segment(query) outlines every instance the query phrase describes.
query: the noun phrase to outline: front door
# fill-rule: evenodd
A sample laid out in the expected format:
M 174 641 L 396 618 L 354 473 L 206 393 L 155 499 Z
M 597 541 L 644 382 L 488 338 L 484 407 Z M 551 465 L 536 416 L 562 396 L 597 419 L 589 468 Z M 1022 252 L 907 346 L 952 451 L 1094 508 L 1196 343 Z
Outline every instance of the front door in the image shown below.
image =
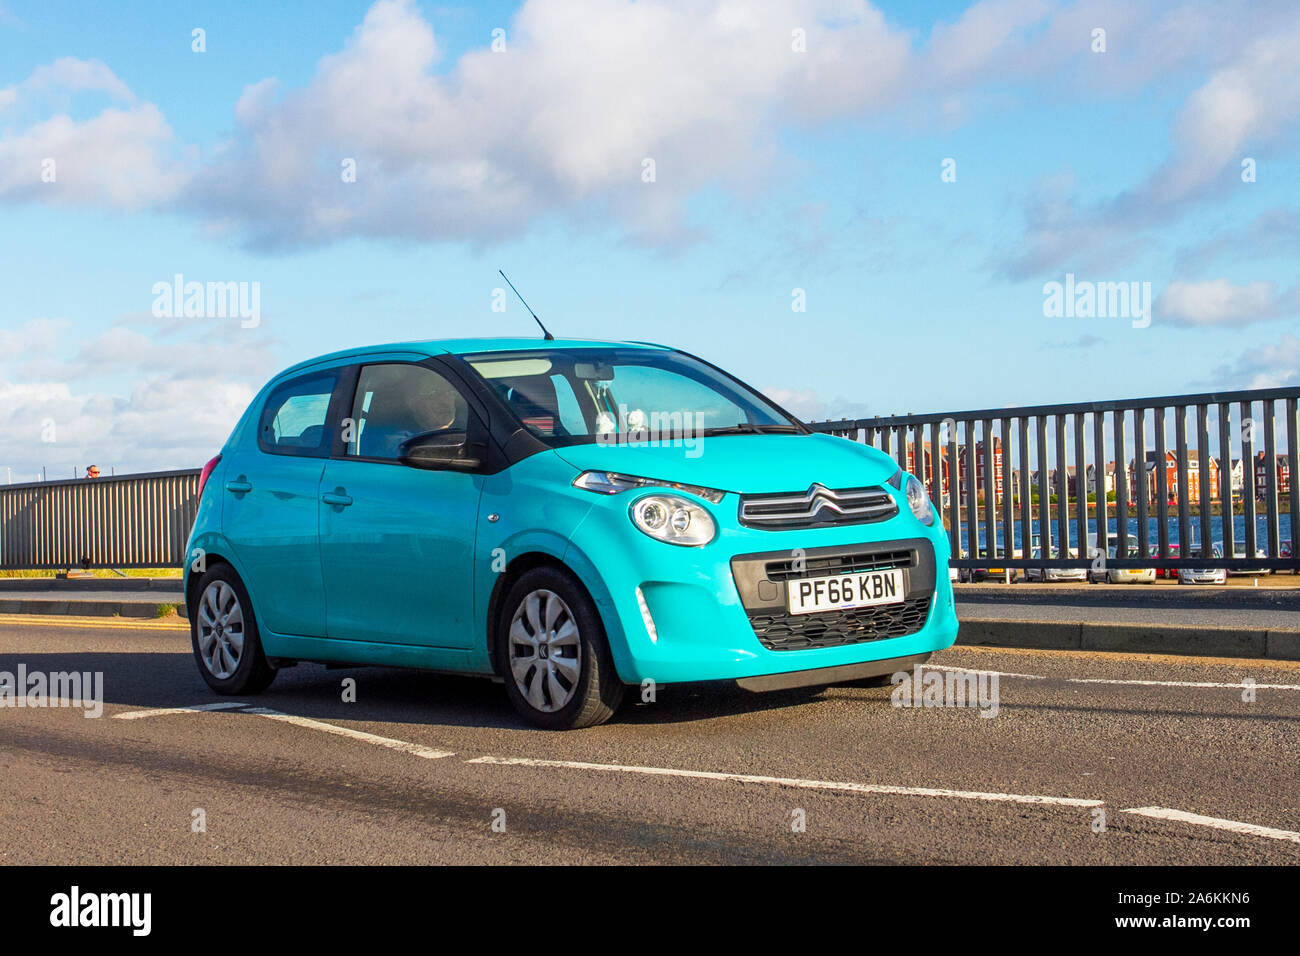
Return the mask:
M 402 464 L 398 459 L 404 442 L 413 437 L 460 433 L 476 439 L 483 426 L 456 386 L 441 373 L 423 365 L 393 362 L 363 366 L 359 371 L 350 414 L 343 422 L 343 455 L 327 462 L 320 486 L 321 563 L 328 600 L 327 634 L 331 639 L 467 649 L 474 640 L 474 546 L 482 477 L 469 472 L 427 470 Z

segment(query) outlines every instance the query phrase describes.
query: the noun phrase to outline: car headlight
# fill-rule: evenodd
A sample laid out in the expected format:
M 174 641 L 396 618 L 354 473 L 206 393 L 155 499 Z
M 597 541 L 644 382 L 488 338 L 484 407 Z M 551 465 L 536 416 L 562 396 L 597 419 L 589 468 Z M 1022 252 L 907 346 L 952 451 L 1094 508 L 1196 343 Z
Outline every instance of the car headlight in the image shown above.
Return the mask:
M 651 494 L 638 499 L 629 507 L 629 516 L 636 527 L 649 536 L 671 544 L 686 546 L 702 546 L 713 540 L 717 530 L 715 521 L 706 509 L 686 498 L 670 494 Z
M 573 486 L 597 493 L 611 495 L 634 489 L 652 487 L 663 487 L 691 494 L 715 504 L 720 503 L 726 493 L 720 490 L 699 486 L 605 471 L 585 471 L 574 479 Z
M 919 521 L 927 526 L 933 524 L 934 515 L 930 500 L 922 483 L 915 476 L 908 476 L 906 484 L 906 496 L 912 512 Z

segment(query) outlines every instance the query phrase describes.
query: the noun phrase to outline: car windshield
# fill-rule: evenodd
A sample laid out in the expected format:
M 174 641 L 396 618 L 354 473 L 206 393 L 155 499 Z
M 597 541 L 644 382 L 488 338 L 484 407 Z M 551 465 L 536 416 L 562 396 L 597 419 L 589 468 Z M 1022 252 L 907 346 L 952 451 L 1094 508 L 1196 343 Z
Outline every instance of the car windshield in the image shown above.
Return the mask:
M 504 398 L 532 434 L 554 446 L 618 439 L 633 441 L 677 441 L 691 437 L 731 434 L 801 433 L 805 428 L 754 391 L 702 362 L 678 352 L 653 348 L 596 347 L 571 349 L 550 349 L 474 354 L 464 360 Z

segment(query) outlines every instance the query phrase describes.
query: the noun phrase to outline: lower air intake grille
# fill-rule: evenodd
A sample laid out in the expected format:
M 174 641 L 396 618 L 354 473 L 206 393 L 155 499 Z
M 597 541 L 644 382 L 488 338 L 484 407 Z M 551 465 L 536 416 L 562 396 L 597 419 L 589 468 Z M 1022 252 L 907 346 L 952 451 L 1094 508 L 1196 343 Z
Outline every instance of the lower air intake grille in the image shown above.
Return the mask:
M 931 596 L 925 595 L 898 604 L 804 615 L 793 615 L 783 612 L 771 614 L 749 614 L 749 620 L 760 642 L 769 650 L 780 651 L 832 647 L 904 636 L 921 630 L 927 619 Z
M 789 581 L 804 577 L 812 577 L 843 573 L 853 573 L 911 567 L 914 563 L 914 552 L 910 550 L 877 551 L 837 554 L 824 557 L 806 556 L 798 563 L 794 558 L 768 562 L 765 566 L 766 578 L 771 581 Z

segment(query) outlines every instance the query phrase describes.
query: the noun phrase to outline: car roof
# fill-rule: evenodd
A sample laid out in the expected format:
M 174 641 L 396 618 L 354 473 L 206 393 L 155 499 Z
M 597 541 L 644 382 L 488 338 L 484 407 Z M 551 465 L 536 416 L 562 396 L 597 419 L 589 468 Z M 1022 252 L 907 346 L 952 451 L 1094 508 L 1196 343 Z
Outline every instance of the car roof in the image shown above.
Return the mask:
M 470 355 L 480 353 L 522 351 L 579 349 L 598 347 L 617 347 L 656 350 L 671 350 L 666 346 L 646 342 L 585 339 L 561 339 L 547 340 L 536 336 L 528 338 L 514 337 L 498 337 L 435 339 L 387 343 L 341 350 L 302 361 L 285 370 L 281 375 L 292 373 L 321 363 L 351 358 L 364 360 L 366 356 L 406 352 L 432 357 L 440 355 Z

